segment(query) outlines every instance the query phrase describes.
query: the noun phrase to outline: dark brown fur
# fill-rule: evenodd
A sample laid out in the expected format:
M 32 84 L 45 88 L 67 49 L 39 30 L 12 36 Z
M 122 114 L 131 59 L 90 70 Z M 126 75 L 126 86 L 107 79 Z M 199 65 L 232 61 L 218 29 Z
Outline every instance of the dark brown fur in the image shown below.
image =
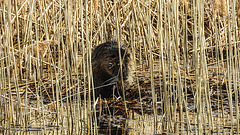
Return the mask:
M 101 44 L 95 48 L 92 54 L 92 61 L 93 73 L 95 89 L 95 95 L 97 96 L 101 95 L 102 98 L 107 98 L 111 96 L 113 92 L 113 86 L 117 84 L 121 84 L 120 66 L 119 57 L 119 50 L 118 43 L 114 41 L 111 41 Z M 122 67 L 123 71 L 123 80 L 126 80 L 128 76 L 129 59 L 129 55 L 126 51 L 121 45 L 120 49 L 121 53 L 121 57 L 123 61 Z M 119 94 L 122 95 L 122 91 L 120 89 Z M 121 86 L 116 87 L 121 89 Z M 115 92 L 115 95 L 117 95 L 117 92 Z M 104 85 L 108 85 L 109 86 L 104 86 Z

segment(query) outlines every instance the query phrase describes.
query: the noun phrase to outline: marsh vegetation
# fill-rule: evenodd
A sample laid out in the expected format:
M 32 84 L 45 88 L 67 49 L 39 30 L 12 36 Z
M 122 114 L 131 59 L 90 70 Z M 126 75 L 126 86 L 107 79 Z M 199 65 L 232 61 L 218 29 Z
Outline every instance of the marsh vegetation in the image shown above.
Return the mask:
M 210 134 L 225 133 L 240 134 L 239 112 L 240 62 L 240 2 L 232 0 L 159 0 L 142 1 L 114 0 L 46 0 L 0 0 L 0 134 L 24 133 L 29 134 L 90 134 L 103 133 L 124 134 L 160 134 L 167 133 Z M 125 48 L 131 56 L 131 73 L 132 83 L 125 84 L 123 77 L 120 77 L 122 94 L 108 98 L 101 98 L 93 96 L 96 91 L 93 77 L 92 60 L 92 52 L 94 47 L 111 40 L 126 44 Z

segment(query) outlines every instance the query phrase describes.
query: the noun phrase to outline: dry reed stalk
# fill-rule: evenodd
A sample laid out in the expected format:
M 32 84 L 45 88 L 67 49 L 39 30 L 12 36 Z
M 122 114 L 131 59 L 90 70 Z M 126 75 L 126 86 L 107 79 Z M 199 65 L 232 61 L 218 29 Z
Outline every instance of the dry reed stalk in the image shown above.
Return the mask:
M 49 40 L 47 41 L 38 42 L 29 46 L 28 45 L 27 51 L 31 53 L 32 51 L 32 54 L 31 55 L 36 57 L 38 55 L 44 58 L 47 57 L 51 57 L 46 55 L 50 55 L 50 51 L 51 51 L 50 49 L 54 47 L 58 47 L 58 42 L 54 40 Z M 49 59 L 47 59 L 45 60 L 49 62 Z
M 234 2 L 223 0 L 210 2 L 206 0 L 202 0 L 200 4 L 185 0 L 180 0 L 180 5 L 175 1 L 127 1 L 95 0 L 89 1 L 85 0 L 75 1 L 23 1 L 15 0 L 11 7 L 6 0 L 1 0 L 0 5 L 0 46 L 1 52 L 0 79 L 0 106 L 2 111 L 0 116 L 6 116 L 6 119 L 0 118 L 4 122 L 5 134 L 10 133 L 10 127 L 17 124 L 22 125 L 25 129 L 36 124 L 42 129 L 47 128 L 47 123 L 51 122 L 53 126 L 65 127 L 59 133 L 96 133 L 96 117 L 97 105 L 90 100 L 91 93 L 87 91 L 92 89 L 91 60 L 91 49 L 98 44 L 115 38 L 119 41 L 123 41 L 131 47 L 134 65 L 133 80 L 134 92 L 138 92 L 134 99 L 125 99 L 125 105 L 128 110 L 129 103 L 135 100 L 139 102 L 138 107 L 142 115 L 146 109 L 144 105 L 147 99 L 151 100 L 147 105 L 154 106 L 155 114 L 154 121 L 151 113 L 148 119 L 143 115 L 138 116 L 138 120 L 143 121 L 140 126 L 139 132 L 143 134 L 148 120 L 156 126 L 149 127 L 150 133 L 188 133 L 195 132 L 200 134 L 214 132 L 226 132 L 239 133 L 239 124 L 235 126 L 238 122 L 239 115 L 235 115 L 238 106 L 234 103 L 234 95 L 236 100 L 239 76 L 237 55 L 239 39 L 232 38 L 237 36 L 234 32 L 234 14 L 237 14 L 237 21 L 239 27 L 240 6 L 239 1 L 236 11 L 232 9 Z M 35 44 L 25 47 L 29 42 L 53 39 L 61 42 L 61 55 L 56 67 L 52 65 L 48 73 L 50 81 L 45 82 L 22 79 L 23 83 L 18 84 L 18 74 L 16 70 L 21 66 L 13 60 L 24 59 L 34 61 L 45 61 L 44 65 L 54 64 L 55 58 L 50 55 L 51 45 L 45 41 L 48 45 L 38 42 L 38 49 Z M 44 104 L 41 100 L 44 96 L 43 91 L 51 90 L 54 94 L 51 107 Z M 33 93 L 39 100 L 37 104 L 30 104 L 29 99 Z M 21 106 L 20 102 L 15 102 L 18 97 L 28 106 Z M 99 113 L 108 115 L 106 108 L 101 108 Z M 63 89 L 67 90 L 66 94 L 69 98 L 64 101 Z M 228 27 L 222 24 L 222 19 L 228 21 Z M 19 109 L 24 114 L 16 119 Z M 109 122 L 117 115 L 115 111 L 110 117 Z M 32 65 L 26 61 L 27 69 L 31 69 Z M 11 91 L 14 97 L 5 98 Z M 20 96 L 15 97 L 16 94 L 21 95 L 25 92 L 24 99 Z M 230 124 L 234 125 L 229 129 L 223 128 Z M 182 12 L 181 3 L 187 12 Z M 67 40 L 66 44 L 63 40 L 64 35 Z M 79 95 L 70 99 L 73 94 Z M 45 129 L 41 131 L 41 133 L 47 133 Z M 137 128 L 135 122 L 132 127 Z M 72 101 L 77 101 L 73 106 Z M 38 64 L 36 68 L 42 68 Z M 150 94 L 144 96 L 144 92 Z M 229 108 L 232 102 L 233 107 Z M 79 66 L 82 70 L 78 71 Z M 77 56 L 81 57 L 79 61 Z M 29 75 L 34 73 L 25 73 Z
M 97 14 L 98 8 L 98 4 L 99 0 L 93 0 L 94 10 L 95 10 L 95 14 Z
M 49 72 L 49 67 L 51 66 L 55 68 L 58 68 L 60 67 L 57 67 L 57 62 L 58 62 L 60 58 L 57 58 L 61 56 L 62 53 L 58 51 L 63 49 L 58 49 L 60 46 L 58 42 L 59 41 L 51 40 L 46 40 L 48 41 L 37 42 L 27 47 L 27 52 L 30 57 L 26 57 L 23 62 L 19 62 L 25 64 L 25 67 L 22 68 L 28 69 L 27 68 L 26 62 L 30 64 L 28 70 L 29 68 L 28 73 L 30 78 L 28 79 L 33 80 L 33 79 L 31 75 L 35 73 L 34 69 L 40 69 L 40 70 L 43 74 L 43 69 L 46 67 L 44 66 L 45 64 L 48 68 L 47 72 Z M 36 63 L 33 65 L 29 63 L 31 63 Z M 48 77 L 49 75 L 45 76 Z M 29 58 L 31 59 L 28 59 Z M 41 65 L 38 65 L 39 64 Z
M 215 0 L 213 1 L 214 7 L 214 13 L 216 17 L 217 15 L 215 14 L 219 14 L 222 18 L 226 19 L 228 13 L 227 10 L 227 5 L 226 0 Z
M 187 0 L 182 0 L 180 1 L 182 5 L 183 4 L 185 8 L 186 13 L 189 15 L 190 15 L 189 1 Z
M 238 31 L 239 36 L 240 34 L 240 29 L 239 31 L 240 27 L 240 2 L 238 0 L 237 11 L 237 17 Z

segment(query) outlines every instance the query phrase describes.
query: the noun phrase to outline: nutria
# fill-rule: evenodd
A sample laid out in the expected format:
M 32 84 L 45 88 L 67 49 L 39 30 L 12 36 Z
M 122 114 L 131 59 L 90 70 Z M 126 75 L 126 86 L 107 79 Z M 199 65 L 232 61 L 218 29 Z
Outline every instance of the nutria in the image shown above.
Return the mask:
M 115 91 L 114 95 L 122 95 L 121 86 L 120 64 L 119 57 L 119 47 L 117 42 L 115 41 L 108 41 L 110 42 L 103 43 L 97 46 L 92 53 L 92 65 L 93 77 L 95 88 L 95 96 L 97 96 L 101 95 L 102 98 L 106 98 L 110 97 L 113 93 L 114 86 L 116 86 L 115 88 L 119 91 Z M 129 64 L 130 56 L 125 49 L 123 45 L 121 45 L 120 48 L 122 62 L 122 66 L 123 80 L 127 80 L 129 71 Z

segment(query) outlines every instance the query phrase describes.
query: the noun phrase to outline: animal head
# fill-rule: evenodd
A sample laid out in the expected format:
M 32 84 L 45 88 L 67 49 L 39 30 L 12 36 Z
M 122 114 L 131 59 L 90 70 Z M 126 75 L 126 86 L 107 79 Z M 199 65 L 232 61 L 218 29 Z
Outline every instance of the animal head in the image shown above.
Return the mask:
M 92 54 L 93 73 L 96 79 L 96 77 L 103 80 L 102 81 L 102 82 L 107 81 L 105 80 L 118 76 L 116 77 L 120 78 L 120 65 L 119 48 L 121 53 L 122 66 L 123 76 L 123 78 L 125 81 L 128 73 L 129 54 L 126 51 L 124 47 L 125 46 L 120 46 L 120 49 L 117 42 L 115 41 L 111 41 L 109 42 L 108 42 L 101 44 L 95 48 Z

